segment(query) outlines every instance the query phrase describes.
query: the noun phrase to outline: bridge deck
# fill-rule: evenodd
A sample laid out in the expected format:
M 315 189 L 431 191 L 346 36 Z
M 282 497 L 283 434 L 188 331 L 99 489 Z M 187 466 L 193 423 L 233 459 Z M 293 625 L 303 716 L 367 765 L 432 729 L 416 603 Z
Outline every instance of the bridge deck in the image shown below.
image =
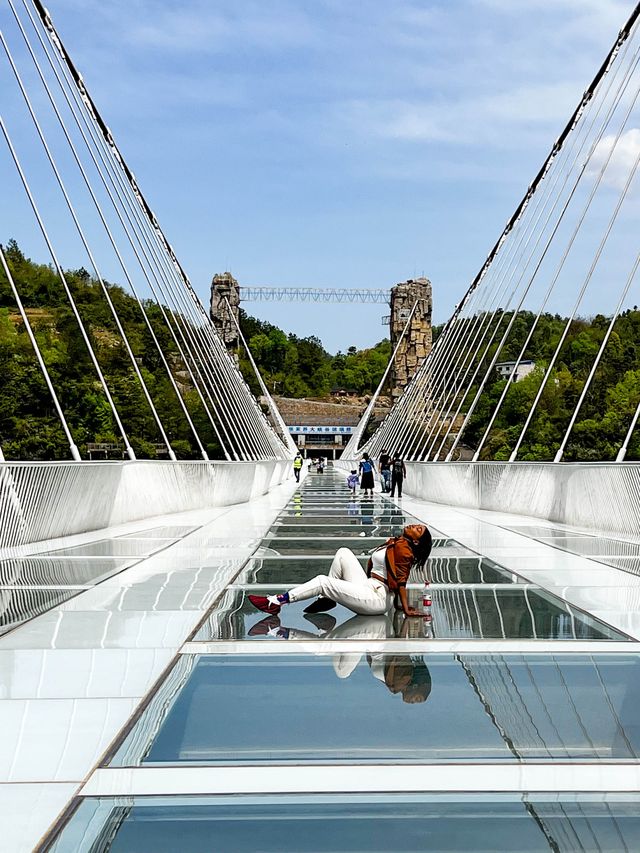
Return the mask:
M 297 491 L 290 483 L 252 504 L 165 518 L 39 546 L 37 556 L 3 564 L 5 613 L 35 617 L 0 638 L 1 804 L 6 850 L 30 850 L 77 791 L 83 798 L 54 849 L 81 852 L 101 837 L 118 836 L 119 850 L 170 850 L 187 831 L 191 850 L 215 831 L 221 849 L 255 850 L 256 815 L 263 832 L 260 849 L 339 849 L 349 825 L 351 850 L 367 849 L 367 839 L 377 832 L 382 849 L 399 850 L 398 813 L 410 838 L 432 838 L 458 819 L 455 851 L 469 849 L 470 833 L 493 832 L 500 816 L 505 836 L 487 836 L 487 849 L 548 849 L 550 837 L 566 851 L 586 829 L 601 842 L 616 828 L 630 850 L 640 845 L 631 817 L 638 809 L 621 795 L 574 796 L 575 792 L 638 791 L 637 657 L 640 545 L 562 528 L 533 519 L 449 508 L 404 498 L 349 501 L 340 472 L 310 476 Z M 278 591 L 327 570 L 335 546 L 348 544 L 365 562 L 368 549 L 414 518 L 429 522 L 434 534 L 431 620 L 355 616 L 341 607 L 311 619 L 293 604 L 276 620 L 254 611 L 246 597 L 251 591 Z M 419 603 L 424 578 L 410 578 L 410 596 Z M 469 813 L 469 796 L 473 796 L 473 828 L 459 823 L 461 809 Z M 321 843 L 310 819 L 318 820 L 326 838 Z M 230 805 L 227 794 L 247 794 Z

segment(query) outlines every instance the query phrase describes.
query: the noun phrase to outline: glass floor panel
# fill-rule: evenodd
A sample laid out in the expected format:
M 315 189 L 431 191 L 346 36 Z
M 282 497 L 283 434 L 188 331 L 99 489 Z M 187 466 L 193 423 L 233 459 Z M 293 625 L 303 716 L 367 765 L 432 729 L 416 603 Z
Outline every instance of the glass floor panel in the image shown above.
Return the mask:
M 317 538 L 308 537 L 285 537 L 277 535 L 260 541 L 255 556 L 276 556 L 280 555 L 301 556 L 333 556 L 338 549 L 342 547 L 350 548 L 358 556 L 369 555 L 374 548 L 385 543 L 388 536 L 373 536 L 332 538 L 317 536 Z M 436 554 L 438 548 L 449 548 L 460 549 L 461 553 L 473 553 L 466 549 L 454 540 L 434 538 L 432 554 Z
M 387 537 L 400 534 L 402 528 L 397 525 L 384 525 L 376 524 L 374 520 L 366 520 L 357 519 L 346 523 L 342 523 L 319 525 L 286 525 L 276 524 L 269 530 L 267 535 L 271 537 L 279 536 L 284 538 L 307 537 L 315 538 L 329 536 L 361 537 L 374 535 Z
M 264 548 L 274 555 L 283 554 L 301 555 L 305 554 L 328 555 L 333 556 L 338 549 L 342 547 L 350 548 L 357 555 L 369 554 L 371 549 L 386 542 L 387 537 L 346 538 L 348 537 L 335 538 L 319 537 L 315 539 L 309 538 L 294 538 L 288 539 L 279 536 L 263 539 L 259 544 L 258 548 Z
M 505 639 L 510 638 L 555 640 L 629 640 L 630 638 L 595 618 L 572 607 L 544 590 L 514 586 L 507 589 L 460 588 L 432 589 L 432 601 L 433 636 L 439 638 L 462 638 Z
M 76 595 L 79 590 L 51 589 L 36 589 L 0 588 L 0 635 L 4 634 L 31 618 L 40 614 L 60 604 Z
M 289 504 L 306 502 L 311 503 L 339 503 L 346 500 L 358 499 L 369 500 L 380 500 L 380 496 L 372 498 L 364 495 L 364 492 L 357 490 L 355 497 L 346 486 L 346 481 L 344 486 L 331 491 L 306 491 L 294 496 L 289 502 Z
M 294 500 L 297 495 L 304 496 L 317 494 L 324 495 L 335 496 L 340 494 L 348 488 L 346 483 L 347 479 L 347 471 L 343 477 L 338 478 L 331 483 L 320 484 L 315 486 L 308 486 L 305 482 L 293 498 Z
M 274 527 L 285 526 L 291 528 L 301 526 L 312 526 L 339 525 L 344 526 L 359 525 L 375 525 L 382 524 L 401 529 L 406 525 L 419 522 L 411 516 L 404 515 L 377 513 L 379 514 L 364 514 L 357 511 L 349 514 L 345 513 L 330 515 L 315 515 L 302 512 L 294 515 L 281 514 Z
M 112 766 L 188 764 L 195 765 L 279 763 L 284 764 L 478 762 L 637 760 L 640 756 L 640 657 L 636 654 L 619 655 L 523 654 L 485 655 L 461 654 L 398 655 L 343 653 L 331 655 L 182 656 L 114 756 Z
M 302 557 L 293 556 L 285 558 L 273 557 L 251 558 L 233 583 L 250 584 L 254 583 L 265 584 L 280 584 L 286 587 L 304 582 L 319 574 L 326 574 L 329 570 L 333 556 L 313 557 L 306 555 Z M 368 555 L 358 557 L 362 566 L 366 567 Z
M 636 794 L 492 794 L 427 795 L 387 794 L 379 795 L 304 795 L 209 797 L 190 796 L 84 799 L 52 847 L 50 853 L 176 853 L 256 853 L 281 853 L 285 850 L 301 853 L 369 853 L 375 848 L 376 853 L 415 853 L 422 850 L 443 853 L 578 853 L 616 853 L 640 850 L 640 797 Z
M 65 585 L 82 585 L 94 583 L 123 569 L 136 561 L 138 557 L 122 558 L 88 558 L 84 559 L 68 558 L 39 557 L 33 556 L 0 561 L 0 585 L 42 585 L 46 586 Z
M 324 515 L 329 514 L 345 516 L 353 518 L 365 517 L 374 518 L 386 515 L 384 506 L 353 504 L 346 503 L 334 506 L 326 504 L 321 505 L 315 504 L 298 508 L 288 507 L 283 511 L 283 518 L 286 513 L 308 514 L 311 513 Z M 398 512 L 393 515 L 399 515 Z
M 281 514 L 274 526 L 303 526 L 307 525 L 316 526 L 336 524 L 345 525 L 358 524 L 362 514 L 357 510 L 356 512 L 330 515 L 314 515 L 310 517 L 306 514 Z M 414 523 L 419 523 L 416 518 L 407 514 L 391 513 L 382 513 L 373 517 L 375 522 L 403 527 L 407 524 Z
M 83 557 L 122 556 L 134 556 L 143 557 L 168 546 L 170 540 L 146 539 L 120 539 L 105 539 L 81 545 L 41 553 L 35 556 L 47 556 L 60 557 L 64 556 Z
M 251 559 L 234 583 L 281 584 L 286 587 L 304 582 L 320 574 L 327 574 L 333 557 L 310 558 L 305 556 L 285 558 L 271 557 Z M 441 584 L 524 583 L 523 579 L 487 559 L 475 556 L 463 557 L 445 557 L 431 556 L 427 568 L 432 582 Z M 409 583 L 425 582 L 425 570 L 414 570 L 410 576 Z M 368 559 L 366 555 L 358 558 L 362 565 L 366 566 Z
M 366 498 L 362 496 L 353 497 L 348 492 L 338 498 L 328 499 L 315 498 L 298 501 L 291 501 L 283 508 L 286 510 L 305 508 L 315 508 L 320 510 L 325 509 L 329 511 L 341 510 L 346 511 L 354 506 L 372 508 L 377 512 L 384 512 L 398 514 L 409 514 L 403 508 L 387 500 Z
M 340 604 L 327 613 L 307 614 L 303 612 L 309 601 L 289 605 L 282 617 L 268 616 L 254 608 L 246 596 L 254 592 L 261 595 L 275 591 L 271 590 L 230 587 L 219 602 L 216 611 L 207 618 L 194 637 L 195 642 L 210 642 L 220 640 L 310 640 L 378 640 L 393 639 L 401 635 L 403 620 L 392 615 L 370 616 L 358 616 Z M 406 639 L 425 639 L 431 636 L 427 620 L 413 618 L 402 636 L 411 629 L 411 635 Z
M 195 641 L 234 640 L 246 639 L 250 640 L 387 639 L 397 638 L 416 639 L 500 639 L 629 640 L 627 636 L 583 612 L 576 610 L 543 590 L 511 585 L 505 588 L 449 588 L 432 590 L 432 605 L 426 618 L 403 619 L 401 612 L 380 616 L 355 617 L 351 611 L 339 605 L 325 613 L 312 615 L 303 613 L 310 601 L 301 601 L 286 605 L 278 616 L 267 616 L 254 608 L 248 598 L 251 593 L 262 595 L 281 592 L 285 585 L 281 584 L 272 588 L 229 587 L 218 603 L 216 611 L 209 616 L 195 635 Z M 410 605 L 422 611 L 422 588 L 407 589 Z
M 414 522 L 403 519 L 399 522 L 365 518 L 353 518 L 345 521 L 327 522 L 321 525 L 317 524 L 292 524 L 279 522 L 273 525 L 268 535 L 273 536 L 293 537 L 302 536 L 316 537 L 331 536 L 365 536 L 375 535 L 387 537 L 400 535 L 404 527 Z M 438 532 L 430 528 L 433 537 L 437 536 Z
M 293 507 L 289 506 L 283 510 L 279 517 L 283 519 L 289 517 L 302 517 L 306 516 L 310 517 L 327 516 L 333 517 L 337 516 L 342 517 L 349 517 L 362 514 L 360 504 L 355 503 L 333 507 L 325 505 L 311 508 Z M 412 517 L 400 512 L 390 513 L 383 507 L 381 508 L 376 508 L 376 515 L 383 515 L 386 517 L 395 516 Z M 369 511 L 365 508 L 365 514 Z

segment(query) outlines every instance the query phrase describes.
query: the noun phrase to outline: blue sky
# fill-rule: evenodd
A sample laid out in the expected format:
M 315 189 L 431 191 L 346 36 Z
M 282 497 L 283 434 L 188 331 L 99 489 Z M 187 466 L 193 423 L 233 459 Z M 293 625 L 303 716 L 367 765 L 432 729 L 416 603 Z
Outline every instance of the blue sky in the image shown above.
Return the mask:
M 423 272 L 433 281 L 435 320 L 445 321 L 468 286 L 635 4 L 632 0 L 428 0 L 421 2 L 370 0 L 183 0 L 179 4 L 156 0 L 48 0 L 51 16 L 191 279 L 205 301 L 212 273 L 230 269 L 242 284 L 323 287 L 385 287 Z M 373 344 L 383 336 L 382 306 L 320 306 L 247 304 L 247 311 L 302 335 L 317 334 L 330 351 Z

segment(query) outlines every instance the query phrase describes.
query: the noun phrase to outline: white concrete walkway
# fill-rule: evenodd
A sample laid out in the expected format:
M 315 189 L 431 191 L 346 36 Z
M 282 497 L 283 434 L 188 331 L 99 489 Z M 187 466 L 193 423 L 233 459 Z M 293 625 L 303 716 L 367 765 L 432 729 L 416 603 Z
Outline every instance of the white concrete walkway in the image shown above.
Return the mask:
M 207 610 L 243 565 L 296 487 L 292 480 L 252 503 L 157 518 L 53 542 L 38 543 L 37 553 L 97 542 L 168 525 L 197 527 L 193 533 L 101 583 L 78 588 L 78 595 L 0 638 L 0 852 L 7 853 L 30 852 L 90 774 L 111 742 L 200 622 Z
M 163 790 L 169 773 L 173 773 L 173 790 L 276 790 L 284 783 L 278 768 L 263 768 L 258 779 L 251 768 L 133 769 L 95 769 L 120 730 L 177 655 L 207 652 L 212 644 L 189 642 L 203 617 L 237 573 L 293 493 L 296 484 L 289 483 L 250 504 L 155 519 L 67 541 L 63 545 L 78 545 L 166 526 L 192 525 L 199 528 L 184 538 L 101 583 L 77 588 L 79 594 L 0 639 L 0 823 L 0 850 L 15 853 L 31 850 L 77 791 L 118 794 Z M 395 503 L 472 550 L 486 556 L 627 633 L 640 639 L 640 577 L 583 557 L 570 554 L 508 528 L 515 527 L 558 527 L 535 519 L 446 507 L 405 497 Z M 559 768 L 556 777 L 546 769 L 538 781 L 532 778 L 538 770 L 533 766 L 501 768 L 503 790 L 521 789 L 576 788 L 581 767 Z M 328 790 L 318 768 L 287 768 L 287 790 Z M 494 642 L 467 640 L 458 642 L 477 649 L 517 650 L 523 646 L 519 640 Z M 587 787 L 598 791 L 614 777 L 616 767 L 593 769 Z M 426 639 L 409 643 L 412 650 L 452 649 L 457 643 Z M 357 768 L 350 768 L 337 787 L 344 791 L 344 779 L 357 791 Z M 638 790 L 636 766 L 628 769 L 624 789 Z M 598 651 L 620 650 L 622 643 L 597 643 L 587 646 Z M 256 644 L 233 642 L 234 653 L 256 652 Z M 424 791 L 424 779 L 413 769 L 409 787 Z M 374 790 L 381 786 L 374 766 L 367 769 Z M 285 653 L 284 647 L 264 648 L 259 653 Z M 217 643 L 216 652 L 230 651 L 233 644 Z M 62 543 L 42 543 L 40 550 L 53 547 Z M 481 779 L 483 768 L 469 770 Z M 401 776 L 405 791 L 408 777 L 404 770 Z M 286 652 L 296 651 L 295 645 L 287 645 Z M 438 775 L 439 788 L 447 776 Z M 561 640 L 550 645 L 559 651 Z

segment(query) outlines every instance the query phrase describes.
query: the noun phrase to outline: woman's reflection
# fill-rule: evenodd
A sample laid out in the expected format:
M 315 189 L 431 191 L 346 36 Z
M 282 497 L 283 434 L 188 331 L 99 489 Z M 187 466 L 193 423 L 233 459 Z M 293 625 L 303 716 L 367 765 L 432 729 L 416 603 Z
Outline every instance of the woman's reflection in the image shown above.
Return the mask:
M 399 612 L 393 622 L 388 614 L 367 616 L 357 615 L 337 626 L 336 619 L 328 613 L 305 615 L 306 620 L 316 628 L 318 633 L 283 626 L 278 616 L 268 616 L 252 627 L 249 636 L 259 635 L 288 640 L 321 640 L 313 644 L 313 652 L 321 654 L 329 650 L 323 641 L 334 642 L 340 640 L 383 640 L 393 638 L 407 638 L 415 636 L 416 620 L 404 619 Z M 422 655 L 398 654 L 380 653 L 366 653 L 366 659 L 372 675 L 394 695 L 401 694 L 403 702 L 413 704 L 425 702 L 431 693 L 431 677 Z M 347 651 L 340 651 L 333 654 L 333 668 L 339 679 L 346 679 L 352 674 L 365 655 Z
M 429 670 L 422 656 L 405 654 L 389 656 L 385 655 L 366 656 L 372 672 L 376 678 L 382 681 L 392 694 L 401 694 L 404 703 L 413 704 L 425 702 L 431 693 L 432 682 Z M 382 658 L 382 660 L 375 660 L 375 658 Z

